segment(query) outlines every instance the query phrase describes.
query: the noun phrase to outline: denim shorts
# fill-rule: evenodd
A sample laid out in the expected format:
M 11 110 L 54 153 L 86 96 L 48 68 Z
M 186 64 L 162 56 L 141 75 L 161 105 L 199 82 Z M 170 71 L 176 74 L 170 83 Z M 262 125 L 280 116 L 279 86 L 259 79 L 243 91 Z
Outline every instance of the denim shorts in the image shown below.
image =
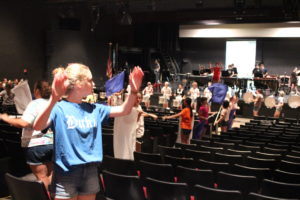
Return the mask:
M 67 199 L 72 198 L 79 195 L 87 195 L 96 194 L 100 189 L 99 182 L 98 167 L 98 163 L 87 163 L 89 164 L 84 164 L 72 167 L 68 172 L 63 171 L 58 165 L 54 165 L 54 170 L 52 182 L 50 188 L 50 190 L 52 197 L 63 199 Z
M 29 147 L 25 149 L 26 159 L 26 163 L 30 165 L 40 165 L 48 162 L 52 162 L 53 146 L 52 144 L 48 145 L 42 145 L 31 147 Z

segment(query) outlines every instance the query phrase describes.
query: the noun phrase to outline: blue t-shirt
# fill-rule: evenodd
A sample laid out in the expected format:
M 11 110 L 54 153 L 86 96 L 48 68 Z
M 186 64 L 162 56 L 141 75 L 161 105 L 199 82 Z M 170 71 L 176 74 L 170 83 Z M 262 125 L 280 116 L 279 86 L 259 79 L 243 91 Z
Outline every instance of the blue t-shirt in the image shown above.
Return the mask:
M 51 127 L 54 133 L 54 157 L 56 165 L 60 166 L 65 171 L 69 171 L 72 166 L 95 162 L 101 162 L 103 157 L 102 148 L 102 128 L 101 124 L 103 120 L 109 117 L 110 113 L 110 107 L 98 104 L 81 103 L 81 104 L 74 103 L 63 100 L 55 105 L 50 115 L 51 123 Z

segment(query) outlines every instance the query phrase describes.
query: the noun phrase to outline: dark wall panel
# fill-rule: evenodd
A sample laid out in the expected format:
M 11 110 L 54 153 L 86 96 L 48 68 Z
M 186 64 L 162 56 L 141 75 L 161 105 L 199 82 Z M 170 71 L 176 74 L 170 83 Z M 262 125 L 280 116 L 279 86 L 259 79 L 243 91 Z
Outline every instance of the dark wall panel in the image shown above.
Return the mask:
M 59 6 L 49 6 L 47 10 L 48 14 L 48 20 L 49 24 L 47 34 L 47 74 L 50 75 L 52 70 L 60 65 L 65 66 L 69 63 L 78 62 L 89 66 L 93 74 L 94 81 L 97 86 L 103 86 L 106 79 L 105 75 L 107 58 L 108 58 L 108 43 L 113 42 L 113 30 L 112 19 L 106 16 L 102 17 L 99 22 L 94 31 L 91 31 L 91 25 L 92 21 L 90 15 L 90 9 L 87 5 L 74 5 L 73 7 L 76 19 L 80 21 L 80 25 L 79 30 L 68 30 L 59 26 L 59 18 L 61 10 Z
M 44 32 L 44 18 L 43 5 L 44 4 L 37 0 L 35 1 L 1 1 L 0 6 L 0 57 L 1 65 L 0 78 L 6 77 L 10 79 L 19 78 L 23 78 L 23 69 L 27 67 L 29 81 L 31 85 L 37 79 L 42 79 L 45 68 L 45 60 L 44 53 L 45 55 Z
M 297 39 L 266 39 L 262 42 L 263 58 L 264 62 L 265 62 L 269 69 L 270 73 L 275 74 L 282 74 L 286 73 L 289 75 L 294 67 L 297 66 L 299 67 L 300 61 L 299 48 L 300 50 L 300 38 L 295 38 Z
M 180 39 L 180 47 L 182 52 L 182 56 L 184 60 L 182 71 L 184 73 L 191 72 L 193 68 L 194 69 L 198 69 L 198 64 L 204 64 L 206 67 L 210 61 L 213 64 L 217 62 L 221 62 L 224 63 L 225 59 L 226 44 L 226 40 L 224 39 Z

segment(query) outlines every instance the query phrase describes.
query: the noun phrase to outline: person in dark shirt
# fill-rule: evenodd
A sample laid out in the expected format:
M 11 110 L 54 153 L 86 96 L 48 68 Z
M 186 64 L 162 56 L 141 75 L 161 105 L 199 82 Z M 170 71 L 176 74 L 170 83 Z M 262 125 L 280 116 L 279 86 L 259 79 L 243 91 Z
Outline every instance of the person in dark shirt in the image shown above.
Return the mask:
M 263 77 L 262 73 L 258 64 L 257 64 L 253 70 L 252 73 L 255 79 L 256 78 L 262 78 Z
M 298 80 L 297 75 L 299 72 L 298 68 L 296 67 L 295 67 L 292 72 L 290 78 L 290 86 L 291 92 L 293 92 L 298 93 L 297 86 Z
M 263 79 L 264 78 L 268 75 L 268 71 L 265 67 L 264 63 L 260 63 L 259 66 L 259 68 L 262 74 Z
M 231 64 L 229 65 L 228 66 L 227 73 L 228 77 L 232 78 L 230 77 L 236 77 L 237 75 L 237 70 L 235 66 L 233 65 L 235 64 Z
M 200 75 L 202 76 L 207 75 L 205 68 L 203 65 L 199 65 L 199 75 Z

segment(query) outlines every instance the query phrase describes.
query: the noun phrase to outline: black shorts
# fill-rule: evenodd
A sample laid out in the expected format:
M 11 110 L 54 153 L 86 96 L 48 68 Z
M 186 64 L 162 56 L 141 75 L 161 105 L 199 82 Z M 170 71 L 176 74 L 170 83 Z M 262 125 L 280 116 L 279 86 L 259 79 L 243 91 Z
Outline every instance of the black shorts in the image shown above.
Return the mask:
M 191 130 L 187 129 L 181 129 L 181 134 L 185 135 L 189 135 L 191 132 Z
M 31 147 L 25 148 L 26 159 L 26 163 L 30 165 L 40 165 L 52 161 L 53 149 L 53 145 L 51 144 L 49 145 L 42 145 Z
M 226 126 L 227 128 L 228 124 L 228 121 L 223 120 L 220 124 L 221 127 L 225 127 Z

